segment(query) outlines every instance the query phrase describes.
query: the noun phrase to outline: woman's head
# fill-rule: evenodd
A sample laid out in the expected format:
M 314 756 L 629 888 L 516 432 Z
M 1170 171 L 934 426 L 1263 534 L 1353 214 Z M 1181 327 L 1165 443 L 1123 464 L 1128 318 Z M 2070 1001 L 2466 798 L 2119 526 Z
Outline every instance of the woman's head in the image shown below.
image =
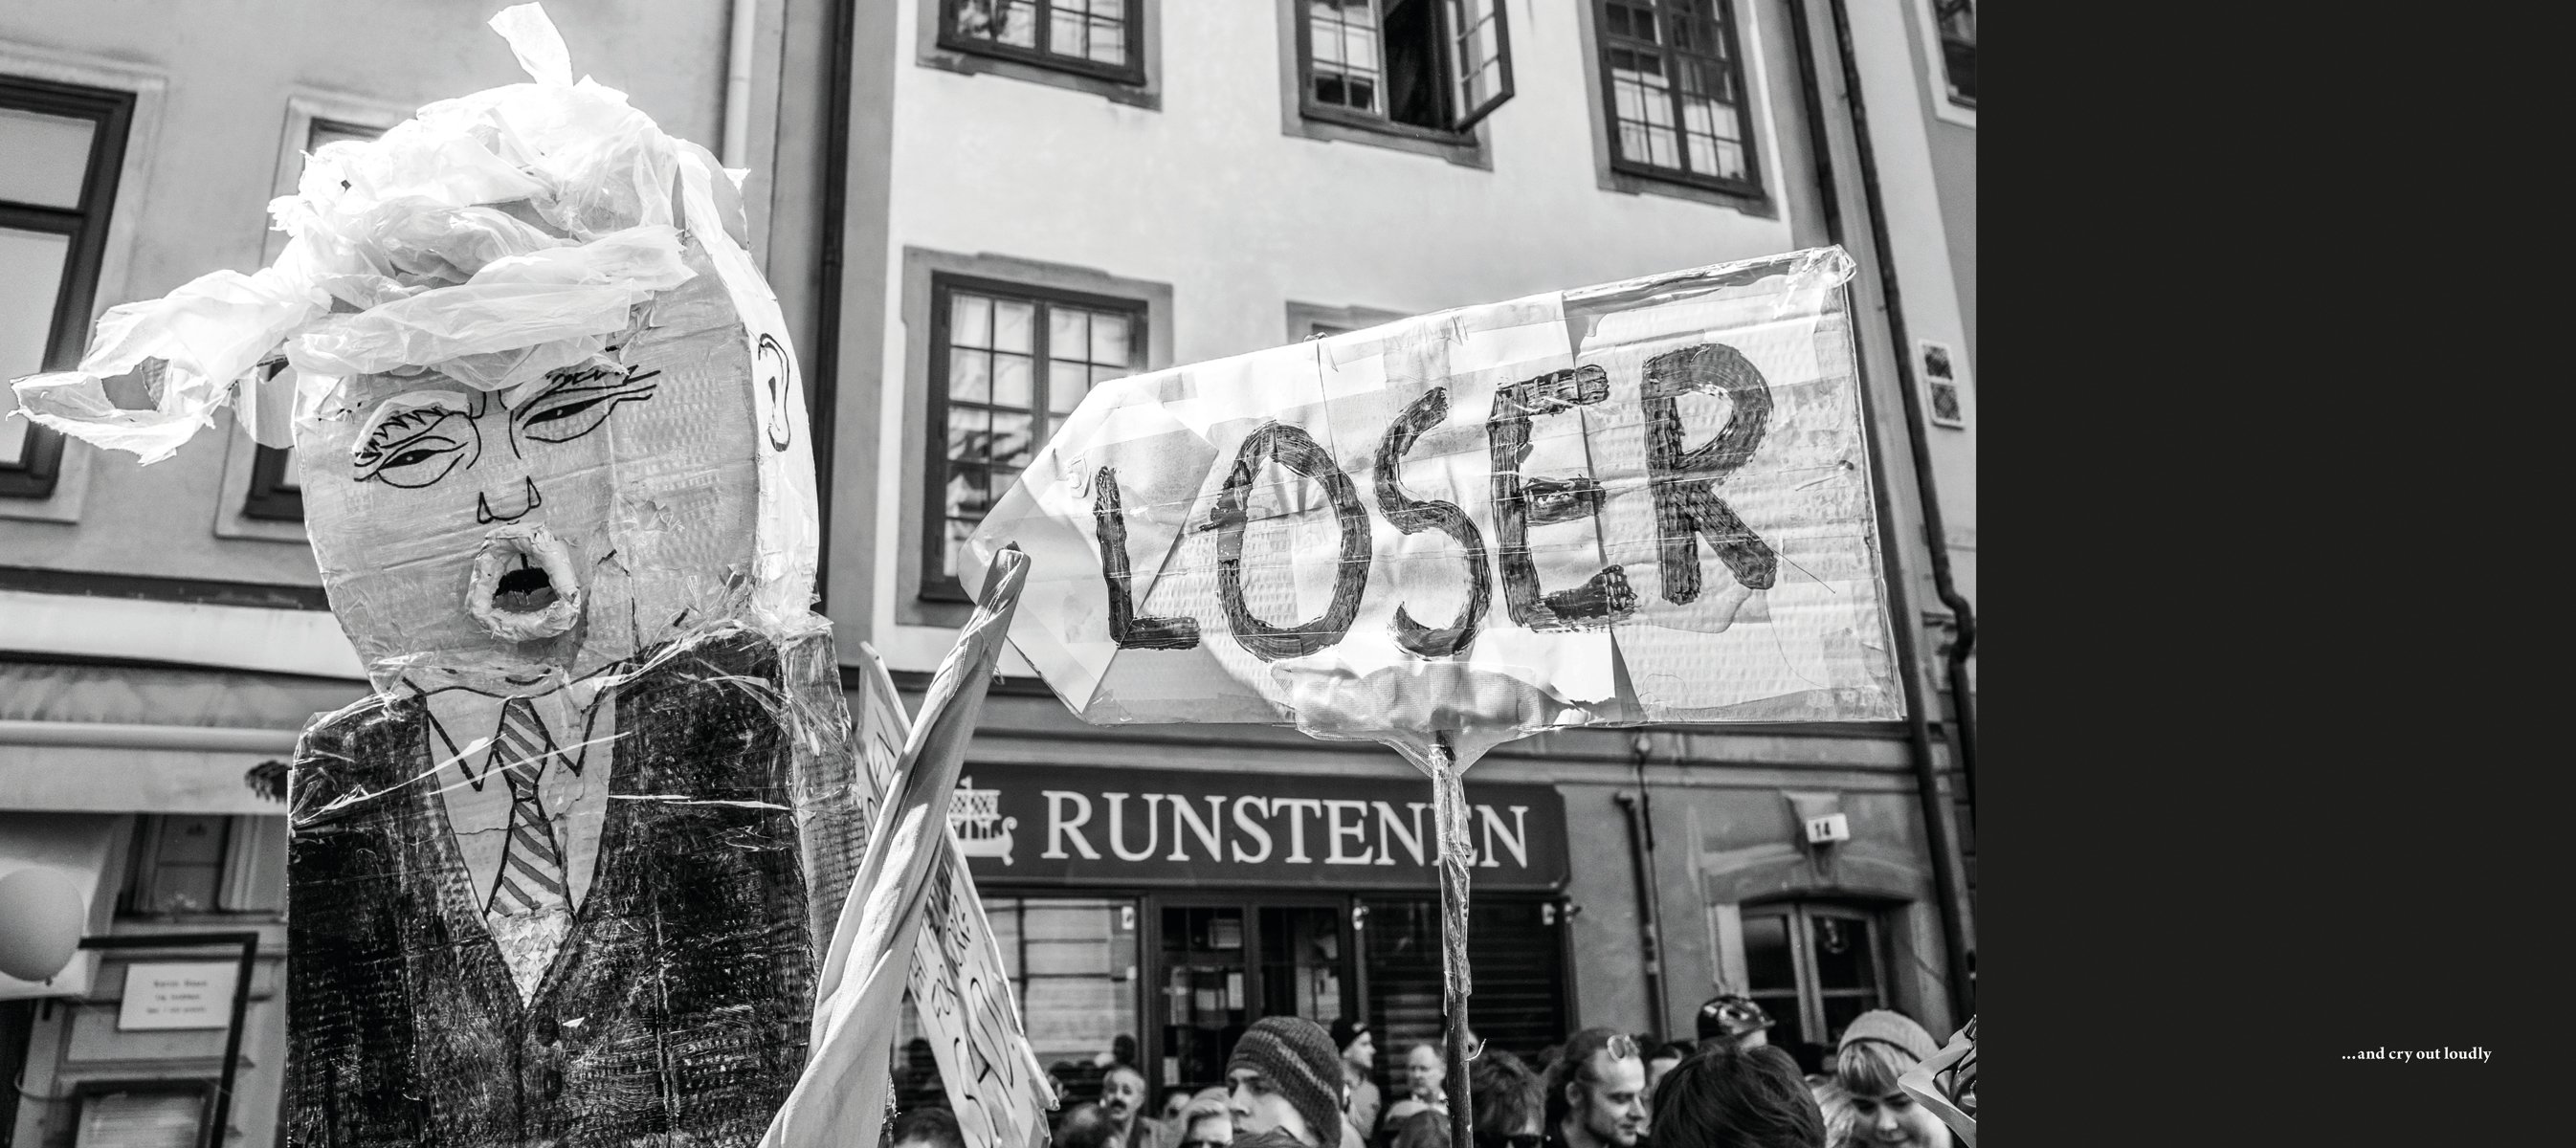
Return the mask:
M 1948 1148 L 1952 1134 L 1934 1113 L 1919 1104 L 1897 1084 L 1902 1075 L 1938 1052 L 1938 1044 L 1917 1022 L 1889 1010 L 1874 1010 L 1856 1018 L 1843 1034 L 1834 1063 L 1833 1078 L 1852 1106 L 1853 1139 L 1860 1144 L 1901 1145 L 1911 1148 Z
M 1792 1058 L 1779 1049 L 1767 1047 L 1744 1048 L 1715 1041 L 1707 1049 L 1682 1060 L 1660 1083 L 1650 1124 L 1657 1143 L 1703 1148 L 1821 1148 L 1825 1143 L 1825 1119 Z

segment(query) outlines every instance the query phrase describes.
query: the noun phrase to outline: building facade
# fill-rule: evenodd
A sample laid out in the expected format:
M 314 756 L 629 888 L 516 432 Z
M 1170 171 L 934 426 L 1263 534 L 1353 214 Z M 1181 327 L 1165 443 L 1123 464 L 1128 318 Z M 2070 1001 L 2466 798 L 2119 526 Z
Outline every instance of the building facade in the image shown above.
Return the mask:
M 826 509 L 825 610 L 851 666 L 869 642 L 914 703 L 965 616 L 954 545 L 1090 384 L 1410 314 L 1835 242 L 1850 247 L 1894 592 L 1920 723 L 1564 731 L 1503 746 L 1469 774 L 1479 833 L 1472 1024 L 1485 1039 L 1528 1055 L 1589 1024 L 1687 1036 L 1697 1003 L 1721 989 L 1753 994 L 1781 1024 L 1780 1044 L 1825 1042 L 1861 1008 L 1899 1007 L 1942 1035 L 1963 1021 L 1974 926 L 1956 675 L 1946 661 L 1974 592 L 1974 16 L 1955 0 L 918 0 L 630 6 L 554 0 L 575 65 L 752 175 L 754 243 L 792 324 L 815 412 Z M 272 1144 L 283 1050 L 283 807 L 267 784 L 306 720 L 361 696 L 361 668 L 327 611 L 301 530 L 293 460 L 224 425 L 151 468 L 34 432 L 0 420 L 0 866 L 36 859 L 92 874 L 91 936 L 259 933 L 226 1143 Z M 971 746 L 955 824 L 1004 944 L 1040 1057 L 1081 1094 L 1122 1051 L 1160 1088 L 1209 1083 L 1238 1028 L 1271 1013 L 1368 1019 L 1380 1034 L 1380 1079 L 1439 1024 L 1435 884 L 1419 861 L 1418 776 L 1390 752 L 1244 726 L 1085 727 L 1010 656 Z M 68 366 L 98 313 L 222 266 L 248 271 L 276 253 L 262 210 L 319 141 L 382 130 L 423 102 L 520 78 L 481 5 L 362 3 L 315 22 L 286 0 L 226 7 L 29 1 L 0 12 L 0 126 L 13 153 L 47 157 L 0 184 L 0 374 Z M 225 1031 L 129 1026 L 134 969 L 230 960 L 181 936 L 164 947 L 85 950 L 55 986 L 0 985 L 0 1066 L 23 1085 L 0 1103 L 0 1144 L 162 1143 L 208 1122 Z M 1194 817 L 1210 804 L 1261 813 L 1269 846 Z M 1805 821 L 1841 812 L 1849 841 L 1806 845 Z

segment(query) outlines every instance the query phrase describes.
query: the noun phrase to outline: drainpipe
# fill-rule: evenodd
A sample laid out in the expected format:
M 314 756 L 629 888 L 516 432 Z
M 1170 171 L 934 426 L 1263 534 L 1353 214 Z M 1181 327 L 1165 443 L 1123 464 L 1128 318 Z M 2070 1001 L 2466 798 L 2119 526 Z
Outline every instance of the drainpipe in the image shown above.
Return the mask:
M 725 81 L 724 118 L 720 137 L 722 166 L 738 169 L 749 166 L 749 129 L 753 80 L 753 46 L 759 0 L 732 0 Z
M 823 612 L 828 604 L 831 548 L 828 544 L 832 521 L 837 405 L 848 189 L 857 0 L 828 0 L 830 47 L 823 101 L 825 117 L 814 337 L 808 349 L 812 369 L 807 379 L 809 434 L 816 477 L 816 516 L 827 542 L 817 553 L 813 610 Z
M 1923 507 L 1927 545 L 1936 594 L 1953 615 L 1958 634 L 1946 657 L 1962 783 L 1971 806 L 1975 804 L 1976 729 L 1974 693 L 1969 682 L 1967 664 L 1977 636 L 1973 605 L 1955 588 L 1944 520 L 1929 457 L 1926 422 L 1917 386 L 1896 271 L 1892 259 L 1886 219 L 1849 27 L 1846 0 L 1832 0 L 1837 42 L 1855 133 L 1863 192 L 1877 257 L 1878 273 L 1892 334 L 1916 482 Z
M 1906 700 L 1909 749 L 1926 827 L 1947 960 L 1946 986 L 1955 1017 L 1974 1014 L 1967 969 L 1963 897 L 1955 875 L 1956 842 L 1940 794 L 1925 704 L 1912 573 L 1888 515 L 1880 516 L 1881 546 L 1892 568 L 1889 584 L 1894 632 Z M 1888 261 L 1888 240 L 1844 0 L 1829 0 L 1852 126 L 1859 153 L 1862 186 L 1899 375 L 1899 390 L 1906 404 L 1909 441 L 1914 448 L 1915 478 L 1924 506 L 1936 583 L 1948 603 L 1956 593 L 1947 586 L 1946 537 L 1939 532 L 1939 506 L 1924 447 L 1921 418 L 1906 352 L 1907 345 L 1893 268 Z M 1845 242 L 1812 38 L 1803 4 L 1792 22 L 1800 58 L 1799 74 L 1831 243 Z M 1892 483 L 1873 414 L 1868 442 L 1882 505 L 1894 506 Z M 1973 634 L 1971 614 L 1960 613 L 1962 648 Z M 1865 413 L 1874 407 L 1868 387 L 1861 390 Z M 1953 678 L 1955 694 L 1965 699 L 1964 679 Z M 1962 707 L 1960 724 L 1965 725 L 1971 711 Z
M 1637 900 L 1646 994 L 1652 1030 L 1660 1032 L 1667 1020 L 1661 971 L 1657 902 L 1648 853 L 1651 847 L 1651 832 L 1641 800 L 1642 792 L 1621 791 L 1613 795 L 1626 817 Z

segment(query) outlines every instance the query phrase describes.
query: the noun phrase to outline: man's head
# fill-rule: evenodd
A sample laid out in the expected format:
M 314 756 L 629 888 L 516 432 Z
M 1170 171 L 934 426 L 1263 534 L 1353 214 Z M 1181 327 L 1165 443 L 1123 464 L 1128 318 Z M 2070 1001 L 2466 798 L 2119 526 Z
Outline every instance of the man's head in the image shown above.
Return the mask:
M 1442 1052 L 1438 1046 L 1430 1043 L 1417 1043 L 1407 1050 L 1404 1068 L 1404 1074 L 1409 1092 L 1416 1099 L 1430 1101 L 1439 1098 L 1446 1070 Z
M 1663 1082 L 1654 1105 L 1651 1123 L 1657 1142 L 1715 1148 L 1823 1148 L 1825 1119 L 1793 1059 L 1782 1050 L 1769 1047 L 1742 1048 L 1718 1041 L 1680 1064 Z
M 1547 1102 L 1550 1121 L 1575 1148 L 1634 1148 L 1646 1125 L 1647 1111 L 1643 1102 L 1644 1064 L 1634 1038 L 1604 1027 L 1578 1031 L 1567 1043 L 1549 1076 Z
M 1187 1100 L 1177 1118 L 1180 1138 L 1177 1148 L 1229 1148 L 1233 1138 L 1233 1122 L 1225 1101 L 1221 1096 L 1213 1099 L 1200 1097 Z
M 1338 1148 L 1342 1086 L 1338 1058 L 1328 1033 L 1313 1022 L 1295 1017 L 1267 1017 L 1254 1023 L 1239 1039 L 1227 1063 L 1230 1112 L 1237 1135 L 1278 1130 L 1313 1148 Z
M 1132 1127 L 1144 1101 L 1147 1086 L 1142 1074 L 1131 1065 L 1119 1064 L 1109 1068 L 1103 1077 L 1100 1104 L 1111 1120 L 1122 1130 Z
M 1057 1123 L 1049 1148 L 1110 1148 L 1118 1142 L 1119 1130 L 1098 1104 L 1085 1103 L 1072 1109 Z
M 1365 1022 L 1346 1018 L 1335 1020 L 1329 1030 L 1333 1042 L 1345 1062 L 1365 1072 L 1373 1068 L 1376 1052 L 1373 1035 Z
M 914 1110 L 896 1121 L 893 1128 L 890 1148 L 965 1148 L 961 1130 L 953 1112 L 946 1108 L 931 1107 Z

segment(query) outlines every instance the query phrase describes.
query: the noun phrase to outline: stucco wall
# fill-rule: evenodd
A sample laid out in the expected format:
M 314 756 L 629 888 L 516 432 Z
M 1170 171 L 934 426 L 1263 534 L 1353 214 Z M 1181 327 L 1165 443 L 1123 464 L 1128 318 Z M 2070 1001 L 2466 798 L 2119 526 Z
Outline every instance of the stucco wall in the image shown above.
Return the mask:
M 1577 4 L 1510 4 L 1517 94 L 1484 124 L 1491 171 L 1379 146 L 1283 133 L 1279 12 L 1273 2 L 1161 4 L 1160 111 L 998 75 L 967 76 L 914 62 L 922 2 L 904 0 L 897 46 L 890 247 L 886 263 L 884 392 L 877 422 L 879 538 L 905 541 L 833 560 L 875 562 L 873 638 L 895 669 L 931 669 L 951 641 L 949 630 L 897 624 L 898 567 L 918 549 L 901 527 L 903 478 L 921 454 L 903 435 L 903 393 L 925 382 L 906 375 L 905 342 L 928 334 L 902 328 L 901 252 L 908 247 L 967 255 L 990 252 L 1172 286 L 1172 361 L 1186 363 L 1287 342 L 1286 303 L 1382 308 L 1408 314 L 1791 249 L 1791 221 L 1683 199 L 1603 191 L 1594 168 L 1592 112 Z M 1781 203 L 1777 121 L 1800 116 L 1794 77 L 1774 76 L 1748 46 L 1763 171 Z M 1761 25 L 1763 6 L 1747 5 L 1746 43 L 1786 32 Z
M 208 271 L 260 267 L 291 96 L 332 99 L 402 111 L 435 100 L 524 79 L 505 42 L 485 26 L 499 0 L 348 0 L 327 5 L 289 0 L 14 0 L 0 7 L 0 69 L 13 60 L 53 60 L 75 69 L 94 63 L 159 75 L 163 96 L 139 114 L 132 139 L 147 143 L 140 198 L 126 197 L 111 224 L 109 263 L 127 270 L 103 279 L 95 309 L 158 296 Z M 0 500 L 0 564 L 219 580 L 312 585 L 318 581 L 308 549 L 289 529 L 285 540 L 220 537 L 216 526 L 237 508 L 225 504 L 226 453 L 248 447 L 228 423 L 201 433 L 172 459 L 138 468 L 130 456 L 67 443 L 57 497 L 78 502 L 73 522 L 11 518 L 12 500 Z M 546 8 L 569 44 L 575 69 L 623 91 L 668 132 L 714 146 L 721 121 L 727 6 L 721 3 L 550 0 Z

